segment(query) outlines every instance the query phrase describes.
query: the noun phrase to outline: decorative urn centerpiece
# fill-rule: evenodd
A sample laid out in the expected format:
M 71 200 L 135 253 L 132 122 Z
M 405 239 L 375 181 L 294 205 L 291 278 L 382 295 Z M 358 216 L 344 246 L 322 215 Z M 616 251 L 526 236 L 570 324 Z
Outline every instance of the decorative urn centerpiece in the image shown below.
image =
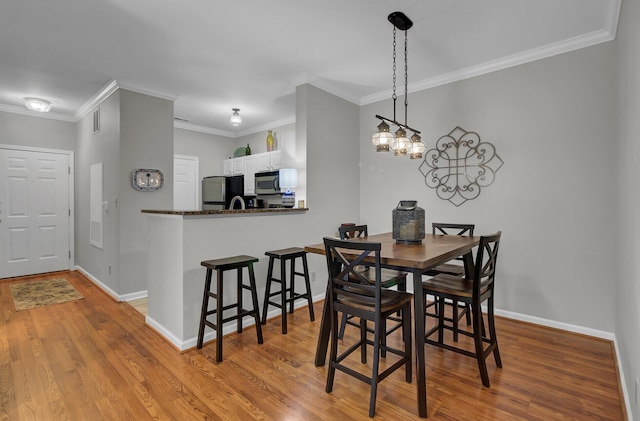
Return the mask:
M 407 244 L 420 244 L 425 237 L 425 210 L 417 206 L 417 201 L 411 200 L 402 200 L 392 212 L 393 229 L 392 234 L 392 238 L 396 240 L 396 243 Z

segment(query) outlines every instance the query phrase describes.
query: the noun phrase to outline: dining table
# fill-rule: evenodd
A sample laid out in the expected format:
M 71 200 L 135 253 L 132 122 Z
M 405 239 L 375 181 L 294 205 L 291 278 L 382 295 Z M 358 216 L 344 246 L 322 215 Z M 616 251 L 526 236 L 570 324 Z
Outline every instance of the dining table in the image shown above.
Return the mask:
M 425 357 L 425 296 L 422 292 L 422 277 L 426 271 L 455 258 L 462 257 L 464 261 L 466 275 L 471 278 L 473 271 L 473 259 L 472 250 L 479 244 L 480 236 L 468 236 L 425 234 L 425 238 L 419 242 L 397 242 L 390 232 L 351 239 L 348 241 L 360 241 L 381 243 L 380 259 L 382 267 L 399 270 L 412 274 L 414 298 L 414 319 L 417 389 L 417 395 L 418 415 L 423 418 L 427 418 L 426 364 Z M 324 301 L 323 311 L 316 351 L 315 366 L 323 366 L 325 363 L 331 330 L 331 317 L 328 306 L 329 299 L 327 294 Z M 324 243 L 305 246 L 306 252 L 325 255 Z

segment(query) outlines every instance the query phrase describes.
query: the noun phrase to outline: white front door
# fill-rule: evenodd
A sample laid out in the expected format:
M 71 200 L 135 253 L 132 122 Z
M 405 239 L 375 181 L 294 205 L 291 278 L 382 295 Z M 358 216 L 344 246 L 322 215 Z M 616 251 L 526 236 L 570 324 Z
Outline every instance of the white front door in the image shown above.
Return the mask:
M 173 210 L 200 210 L 201 206 L 199 196 L 200 187 L 198 173 L 198 157 L 179 155 L 174 155 L 174 197 Z
M 0 278 L 11 277 L 70 269 L 70 221 L 71 217 L 70 202 L 70 170 L 69 155 L 64 153 L 46 152 L 0 148 Z

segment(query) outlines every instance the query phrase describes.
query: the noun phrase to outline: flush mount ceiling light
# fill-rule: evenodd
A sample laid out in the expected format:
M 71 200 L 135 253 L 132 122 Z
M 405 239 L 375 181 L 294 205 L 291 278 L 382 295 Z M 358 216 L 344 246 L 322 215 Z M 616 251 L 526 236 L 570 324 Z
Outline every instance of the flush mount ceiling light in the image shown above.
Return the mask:
M 378 115 L 375 117 L 382 121 L 378 126 L 378 130 L 373 135 L 371 141 L 377 152 L 386 152 L 393 150 L 395 156 L 406 156 L 408 153 L 411 159 L 416 159 L 421 158 L 426 148 L 419 135 L 420 131 L 412 128 L 407 125 L 408 92 L 408 68 L 407 31 L 412 27 L 413 23 L 408 17 L 401 12 L 393 12 L 388 16 L 388 20 L 393 24 L 393 92 L 392 96 L 393 102 L 393 119 L 389 119 Z M 405 93 L 404 97 L 405 115 L 405 121 L 403 125 L 396 120 L 396 30 L 405 31 L 404 56 L 404 63 Z M 398 127 L 394 135 L 390 130 L 388 122 Z M 415 132 L 410 139 L 407 136 L 407 131 Z
M 48 112 L 51 107 L 51 103 L 45 100 L 37 98 L 25 98 L 25 106 L 30 110 L 40 112 Z
M 230 119 L 230 121 L 233 126 L 237 126 L 241 124 L 242 120 L 240 116 L 239 115 L 239 111 L 241 111 L 237 108 L 234 108 L 232 109 L 233 113 Z

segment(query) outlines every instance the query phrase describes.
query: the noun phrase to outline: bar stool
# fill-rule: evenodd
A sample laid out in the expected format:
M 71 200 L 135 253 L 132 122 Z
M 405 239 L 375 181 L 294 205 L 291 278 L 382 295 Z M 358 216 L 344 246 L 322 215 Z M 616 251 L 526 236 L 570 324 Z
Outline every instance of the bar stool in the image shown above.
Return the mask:
M 300 299 L 307 299 L 311 321 L 315 321 L 311 292 L 306 252 L 303 248 L 295 247 L 284 249 L 264 252 L 269 258 L 269 262 L 266 288 L 262 319 L 262 324 L 266 324 L 268 308 L 269 304 L 281 309 L 282 319 L 282 334 L 287 334 L 287 323 L 286 304 L 289 303 L 289 312 L 293 314 L 294 301 Z M 295 292 L 295 275 L 301 276 L 305 279 L 306 293 L 303 294 Z M 275 259 L 280 259 L 280 279 L 273 278 L 273 270 Z M 290 260 L 290 286 L 286 288 L 286 262 Z M 296 272 L 295 267 L 296 258 L 302 258 L 303 272 Z M 280 291 L 271 292 L 271 281 L 280 283 Z M 269 300 L 279 294 L 281 298 L 280 303 Z M 287 292 L 289 292 L 289 298 L 285 297 Z
M 242 334 L 242 319 L 246 316 L 254 316 L 259 345 L 263 343 L 262 331 L 259 316 L 257 293 L 253 264 L 259 261 L 257 257 L 243 255 L 219 259 L 202 261 L 201 265 L 207 268 L 205 282 L 201 316 L 197 344 L 198 349 L 202 349 L 205 325 L 216 330 L 216 362 L 222 362 L 223 323 L 237 319 L 237 332 Z M 223 301 L 223 277 L 224 271 L 237 269 L 237 303 L 224 306 Z M 251 310 L 243 309 L 243 288 L 251 291 L 253 306 Z M 211 292 L 211 280 L 213 269 L 217 272 L 216 292 Z M 223 319 L 223 311 L 237 307 L 237 314 Z M 248 270 L 250 283 L 247 287 L 243 282 L 243 270 L 246 266 Z M 210 296 L 216 300 L 216 309 L 208 311 L 208 306 Z M 215 323 L 208 321 L 207 316 L 216 314 Z

